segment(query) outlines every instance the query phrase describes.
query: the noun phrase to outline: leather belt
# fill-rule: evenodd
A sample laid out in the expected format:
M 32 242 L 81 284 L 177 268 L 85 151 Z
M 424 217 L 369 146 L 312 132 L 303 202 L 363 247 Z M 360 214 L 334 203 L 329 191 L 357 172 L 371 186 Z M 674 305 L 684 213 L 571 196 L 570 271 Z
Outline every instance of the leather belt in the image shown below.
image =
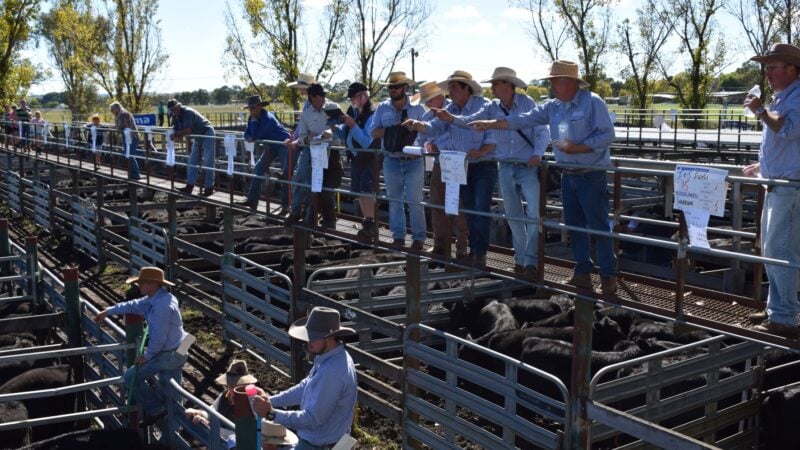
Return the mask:
M 594 171 L 593 169 L 580 169 L 566 168 L 562 168 L 562 173 L 569 175 L 580 175 L 588 173 Z

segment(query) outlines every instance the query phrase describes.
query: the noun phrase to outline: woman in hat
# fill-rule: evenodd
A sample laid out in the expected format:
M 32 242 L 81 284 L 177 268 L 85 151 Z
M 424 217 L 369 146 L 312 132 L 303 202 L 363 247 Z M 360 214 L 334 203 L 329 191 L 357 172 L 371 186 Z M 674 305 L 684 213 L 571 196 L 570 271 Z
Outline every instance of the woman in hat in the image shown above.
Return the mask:
M 298 384 L 274 396 L 260 395 L 255 397 L 254 404 L 257 413 L 268 420 L 294 430 L 300 438 L 296 450 L 308 450 L 320 447 L 330 448 L 346 434 L 350 432 L 357 395 L 357 378 L 353 361 L 338 338 L 356 333 L 352 328 L 341 327 L 339 311 L 330 308 L 314 307 L 308 317 L 296 321 L 289 327 L 289 334 L 294 338 L 306 342 L 308 351 L 315 359 L 308 376 Z M 276 409 L 295 405 L 299 405 L 299 410 Z
M 143 267 L 137 275 L 126 280 L 127 284 L 136 283 L 144 297 L 135 300 L 119 303 L 95 315 L 94 321 L 100 325 L 108 315 L 127 314 L 143 315 L 147 324 L 149 337 L 146 352 L 137 358 L 135 363 L 137 370 L 132 365 L 124 374 L 125 385 L 130 389 L 136 383 L 135 398 L 137 403 L 143 410 L 147 420 L 163 415 L 166 398 L 164 394 L 168 388 L 171 377 L 180 383 L 182 368 L 186 358 L 175 351 L 188 335 L 184 330 L 177 298 L 168 291 L 167 287 L 175 285 L 164 278 L 164 272 L 156 267 Z M 158 374 L 161 390 L 149 385 L 145 380 Z

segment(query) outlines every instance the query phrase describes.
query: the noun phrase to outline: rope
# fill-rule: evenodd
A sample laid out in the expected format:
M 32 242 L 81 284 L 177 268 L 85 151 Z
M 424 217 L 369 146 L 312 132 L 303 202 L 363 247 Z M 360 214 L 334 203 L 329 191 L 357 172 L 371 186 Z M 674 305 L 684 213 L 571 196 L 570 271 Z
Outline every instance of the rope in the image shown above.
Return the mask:
M 127 397 L 126 402 L 126 412 L 130 412 L 130 407 L 132 403 L 136 388 L 137 383 L 136 382 L 138 374 L 138 364 L 134 364 L 133 368 L 131 370 L 133 371 L 132 380 L 131 386 L 129 388 Z M 137 349 L 136 356 L 137 360 L 144 352 L 145 343 L 148 337 L 149 331 L 149 324 L 146 324 L 141 340 Z

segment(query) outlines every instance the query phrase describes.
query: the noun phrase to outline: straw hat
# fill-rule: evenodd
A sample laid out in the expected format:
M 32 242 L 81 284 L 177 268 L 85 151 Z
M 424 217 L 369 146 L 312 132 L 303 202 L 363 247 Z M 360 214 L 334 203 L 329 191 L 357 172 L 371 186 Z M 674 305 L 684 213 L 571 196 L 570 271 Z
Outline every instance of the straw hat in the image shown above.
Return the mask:
M 313 75 L 305 73 L 300 73 L 297 80 L 287 84 L 287 87 L 295 89 L 306 89 L 312 84 L 316 83 L 315 77 Z
M 482 83 L 490 83 L 496 80 L 506 81 L 512 83 L 515 87 L 523 89 L 527 89 L 527 83 L 521 79 L 517 77 L 516 72 L 512 69 L 505 67 L 496 67 L 492 75 L 489 79 L 482 81 Z
M 771 60 L 777 60 L 792 65 L 800 67 L 800 48 L 790 44 L 777 43 L 772 45 L 769 52 L 765 55 L 755 56 L 750 59 L 763 64 Z
M 416 105 L 423 104 L 432 99 L 440 95 L 446 95 L 446 88 L 443 90 L 436 81 L 428 81 L 420 85 L 420 91 L 412 96 L 410 101 L 412 105 Z
M 283 446 L 295 446 L 299 441 L 298 437 L 291 430 L 287 430 L 284 426 L 264 419 L 262 419 L 261 428 L 262 443 Z
M 269 101 L 262 101 L 262 99 L 260 95 L 253 95 L 249 97 L 248 96 L 247 103 L 242 109 L 248 109 L 259 105 L 263 107 L 269 105 Z
M 314 307 L 307 317 L 298 320 L 291 325 L 288 332 L 292 337 L 306 342 L 320 340 L 332 336 L 336 337 L 350 335 L 356 332 L 351 328 L 341 327 L 340 320 L 340 315 L 338 311 L 327 307 Z
M 443 89 L 447 89 L 449 83 L 455 81 L 465 83 L 471 87 L 474 95 L 483 96 L 483 89 L 473 78 L 471 74 L 465 71 L 461 70 L 457 70 L 452 74 L 445 80 L 439 83 L 439 86 Z
M 580 77 L 580 73 L 578 65 L 574 62 L 557 60 L 552 63 L 549 76 L 541 79 L 564 78 L 577 79 L 579 87 L 584 88 L 589 87 L 589 83 L 584 80 Z
M 138 275 L 128 278 L 125 283 L 129 284 L 139 282 L 149 282 L 156 283 L 161 285 L 174 286 L 174 283 L 164 279 L 164 272 L 160 268 L 154 267 L 142 267 L 140 270 Z
M 247 366 L 246 361 L 242 360 L 233 360 L 226 372 L 215 379 L 216 383 L 227 386 L 236 386 L 256 383 L 258 380 L 254 376 L 250 375 Z
M 397 72 L 391 72 L 387 81 L 379 84 L 387 86 L 399 85 L 404 84 L 407 86 L 411 86 L 416 85 L 415 81 L 407 77 L 405 72 L 399 71 Z

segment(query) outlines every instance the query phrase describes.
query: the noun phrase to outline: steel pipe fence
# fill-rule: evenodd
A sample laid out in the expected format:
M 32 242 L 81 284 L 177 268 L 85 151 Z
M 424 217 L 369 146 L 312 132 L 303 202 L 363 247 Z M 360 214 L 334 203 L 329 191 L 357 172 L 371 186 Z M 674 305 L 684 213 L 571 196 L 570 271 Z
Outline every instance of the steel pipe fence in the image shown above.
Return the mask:
M 169 248 L 167 232 L 162 226 L 155 225 L 136 217 L 128 218 L 129 224 L 130 266 L 132 272 L 136 272 L 143 267 L 148 266 L 153 266 L 162 268 L 169 280 L 170 274 Z
M 72 236 L 73 244 L 80 250 L 96 259 L 98 258 L 99 254 L 96 229 L 97 210 L 93 203 L 74 194 L 71 199 L 70 208 L 72 211 Z
M 173 447 L 187 450 L 197 448 L 180 431 L 187 434 L 209 450 L 225 450 L 229 448 L 226 441 L 221 435 L 221 429 L 235 430 L 235 424 L 201 400 L 182 388 L 176 380 L 170 378 L 170 384 L 168 408 L 168 429 L 166 433 L 169 441 Z M 195 424 L 186 417 L 185 410 L 189 407 L 201 409 L 207 413 L 210 425 Z

